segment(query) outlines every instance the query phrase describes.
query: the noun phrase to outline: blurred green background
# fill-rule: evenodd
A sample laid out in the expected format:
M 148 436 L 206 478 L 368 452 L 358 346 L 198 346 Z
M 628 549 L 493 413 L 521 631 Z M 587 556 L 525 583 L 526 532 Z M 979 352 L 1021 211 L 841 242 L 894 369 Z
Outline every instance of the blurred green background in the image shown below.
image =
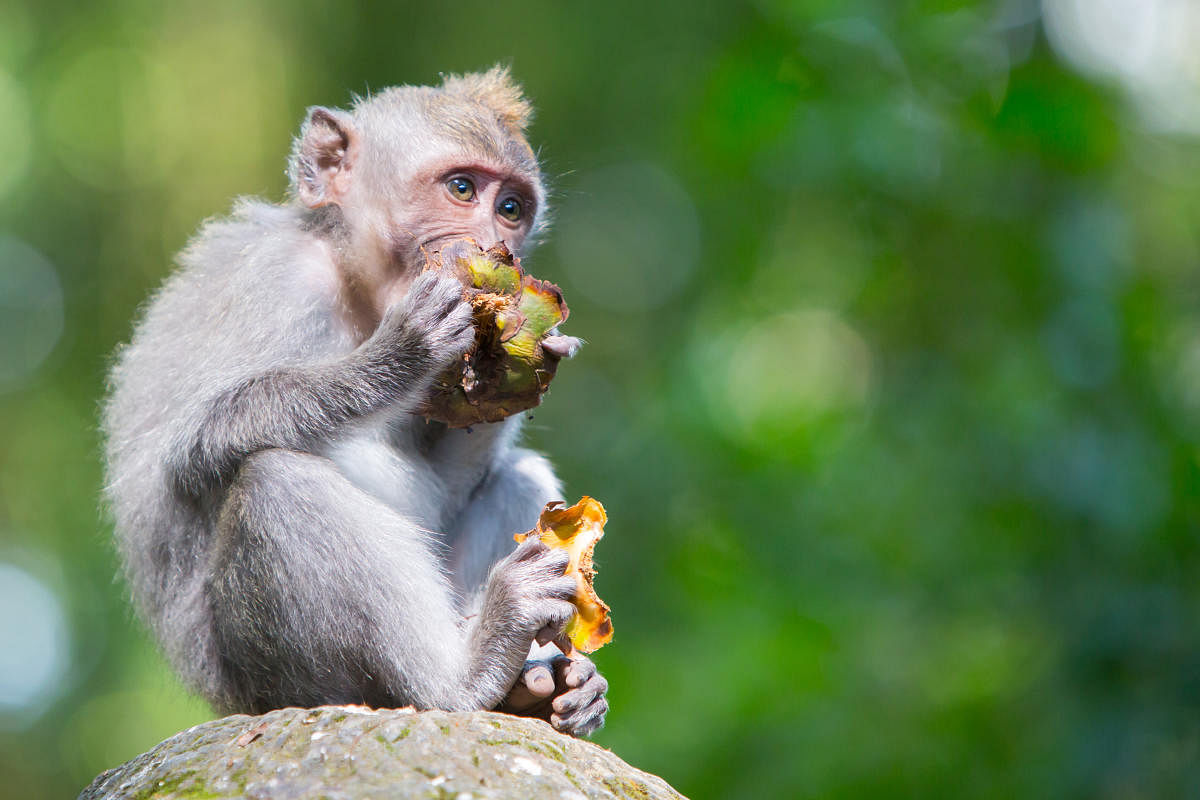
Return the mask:
M 190 234 L 242 193 L 281 198 L 289 139 L 310 104 L 346 105 L 352 94 L 507 61 L 539 108 L 532 134 L 556 189 L 557 224 L 527 264 L 563 287 L 572 312 L 566 331 L 589 340 L 530 424 L 530 440 L 559 463 L 571 499 L 590 493 L 610 510 L 598 588 L 614 609 L 616 640 L 596 656 L 611 685 L 611 716 L 596 741 L 696 798 L 1167 797 L 1200 795 L 1200 274 L 1200 6 L 1185 0 L 763 0 L 753 3 L 355 3 L 111 2 L 0 4 L 0 795 L 27 800 L 72 796 L 94 776 L 211 713 L 183 692 L 131 615 L 98 501 L 97 411 L 108 358 Z

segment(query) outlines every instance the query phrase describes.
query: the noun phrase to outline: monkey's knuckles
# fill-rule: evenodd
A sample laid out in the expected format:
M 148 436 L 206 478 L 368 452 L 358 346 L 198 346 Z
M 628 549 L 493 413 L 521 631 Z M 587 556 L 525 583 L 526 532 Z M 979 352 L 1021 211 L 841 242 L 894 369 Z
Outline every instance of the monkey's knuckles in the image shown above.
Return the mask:
M 506 558 L 504 563 L 509 562 L 519 562 L 532 560 L 542 553 L 549 551 L 551 549 L 537 537 L 531 537 L 518 545 Z
M 475 336 L 471 307 L 462 297 L 460 284 L 455 280 L 432 273 L 423 273 L 413 284 L 401 305 L 402 325 L 406 332 L 405 338 L 415 335 L 421 339 L 439 370 L 472 347 Z
M 551 713 L 549 720 L 556 729 L 575 736 L 589 735 L 603 725 L 608 708 L 606 697 L 608 686 L 606 679 L 601 676 L 591 659 L 578 655 L 555 662 L 556 684 L 566 689 L 552 699 L 550 707 Z
M 429 337 L 430 349 L 436 359 L 442 364 L 446 364 L 462 356 L 473 344 L 475 335 L 471 320 L 469 306 L 464 313 L 459 313 L 463 309 L 455 309 L 445 317 L 434 323 Z
M 551 641 L 561 633 L 570 619 L 575 614 L 575 606 L 566 600 L 543 597 L 532 598 L 526 605 L 526 611 L 523 615 L 528 621 L 540 644 Z
M 590 679 L 597 675 L 597 669 L 591 660 L 581 656 L 577 656 L 568 660 L 566 667 L 562 669 L 562 682 L 568 687 L 573 689 L 581 686 Z M 605 691 L 608 686 L 605 682 Z
M 575 606 L 569 601 L 574 596 L 575 580 L 563 575 L 565 561 L 547 549 L 546 553 L 528 557 L 518 551 L 496 567 L 491 576 L 491 588 L 508 608 L 507 617 L 533 637 L 547 630 L 551 632 L 551 638 L 561 632 L 575 611 Z
M 560 700 L 580 690 L 575 690 L 555 700 L 551 707 L 555 709 L 551 714 L 549 720 L 552 726 L 559 731 L 576 736 L 585 736 L 594 732 L 603 726 L 608 709 L 608 702 L 603 696 L 593 697 L 591 701 L 561 712 L 555 708 Z
M 573 578 L 567 579 L 565 573 L 570 561 L 570 554 L 562 549 L 549 547 L 537 539 L 531 539 L 519 545 L 502 564 L 505 571 L 518 575 L 526 582 L 541 584 L 563 578 L 560 588 L 566 586 L 569 580 L 571 587 L 575 586 Z M 573 588 L 570 594 L 554 594 L 568 600 L 573 596 Z
M 561 715 L 566 715 L 572 712 L 592 705 L 605 696 L 608 688 L 607 681 L 598 674 L 594 674 L 576 688 L 569 688 L 554 698 L 552 705 L 554 711 Z

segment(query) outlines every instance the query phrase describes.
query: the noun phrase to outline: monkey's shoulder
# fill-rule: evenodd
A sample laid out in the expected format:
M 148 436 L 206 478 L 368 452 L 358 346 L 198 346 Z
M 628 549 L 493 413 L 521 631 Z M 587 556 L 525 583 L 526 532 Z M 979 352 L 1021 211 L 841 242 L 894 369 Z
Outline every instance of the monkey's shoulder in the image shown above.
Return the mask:
M 252 304 L 266 295 L 303 304 L 322 303 L 332 305 L 336 297 L 339 279 L 328 240 L 316 234 L 306 222 L 303 210 L 290 205 L 276 205 L 253 198 L 242 198 L 235 202 L 230 216 L 207 219 L 177 258 L 180 267 L 175 276 L 181 281 L 199 281 L 210 289 L 226 286 L 237 290 L 237 295 Z
M 241 201 L 230 217 L 207 221 L 178 258 L 178 266 L 142 308 L 129 344 L 120 349 L 114 368 L 117 388 L 143 395 L 177 394 L 204 397 L 268 369 L 329 357 L 353 350 L 354 342 L 334 320 L 335 295 L 325 275 L 329 272 L 328 255 L 318 240 L 301 229 L 295 210 L 254 201 Z

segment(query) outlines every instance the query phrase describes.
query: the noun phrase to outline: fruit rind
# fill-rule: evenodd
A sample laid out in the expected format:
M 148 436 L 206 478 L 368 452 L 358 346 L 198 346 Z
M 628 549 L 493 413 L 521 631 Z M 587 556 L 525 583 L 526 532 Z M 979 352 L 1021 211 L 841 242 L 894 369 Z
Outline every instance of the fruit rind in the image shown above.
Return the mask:
M 547 546 L 567 549 L 570 558 L 565 574 L 576 578 L 576 593 L 572 601 L 578 611 L 567 624 L 564 632 L 571 645 L 583 653 L 590 653 L 612 640 L 613 629 L 609 613 L 610 609 L 596 594 L 593 584 L 595 573 L 593 558 L 595 544 L 603 535 L 607 517 L 603 506 L 591 497 L 584 496 L 577 504 L 566 508 L 561 501 L 548 503 L 542 511 L 535 529 L 526 533 L 515 534 L 514 539 L 519 543 L 535 535 Z
M 449 272 L 463 284 L 463 298 L 471 304 L 477 337 L 467 353 L 435 378 L 421 415 L 456 428 L 484 422 L 496 422 L 539 405 L 557 369 L 558 356 L 542 347 L 542 340 L 557 333 L 557 326 L 567 319 L 569 311 L 558 286 L 525 274 L 518 259 L 501 243 L 485 251 L 469 238 L 449 242 L 440 251 L 427 257 L 426 269 Z

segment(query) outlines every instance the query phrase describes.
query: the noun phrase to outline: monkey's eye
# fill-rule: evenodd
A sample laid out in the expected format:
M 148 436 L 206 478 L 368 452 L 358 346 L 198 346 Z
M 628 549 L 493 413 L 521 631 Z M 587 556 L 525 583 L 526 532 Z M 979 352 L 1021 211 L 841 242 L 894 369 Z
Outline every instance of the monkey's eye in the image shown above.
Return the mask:
M 476 190 L 473 182 L 467 178 L 459 176 L 447 179 L 446 186 L 451 196 L 455 199 L 463 202 L 467 202 L 475 198 Z
M 497 207 L 497 213 L 504 218 L 512 222 L 516 222 L 521 218 L 522 212 L 522 208 L 520 202 L 514 198 L 510 197 L 501 201 Z

